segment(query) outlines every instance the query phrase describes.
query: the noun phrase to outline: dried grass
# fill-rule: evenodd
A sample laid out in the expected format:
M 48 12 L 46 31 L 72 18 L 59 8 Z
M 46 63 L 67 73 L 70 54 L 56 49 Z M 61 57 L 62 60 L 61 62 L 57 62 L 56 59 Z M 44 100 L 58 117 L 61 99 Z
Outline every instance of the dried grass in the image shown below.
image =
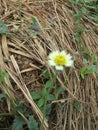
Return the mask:
M 0 63 L 1 69 L 6 70 L 9 74 L 13 81 L 9 79 L 10 78 L 4 79 L 8 87 L 9 94 L 1 84 L 0 89 L 8 95 L 7 103 L 9 112 L 11 108 L 11 102 L 10 94 L 15 104 L 15 92 L 18 96 L 18 91 L 13 90 L 13 82 L 16 84 L 16 90 L 19 89 L 27 102 L 31 105 L 31 111 L 36 114 L 40 122 L 42 122 L 42 114 L 34 101 L 32 100 L 28 86 L 28 84 L 34 84 L 35 90 L 38 85 L 41 90 L 41 85 L 40 81 L 34 82 L 36 81 L 36 77 L 42 79 L 38 76 L 37 72 L 43 67 L 50 69 L 47 63 L 47 56 L 50 52 L 58 49 L 61 50 L 66 50 L 73 55 L 75 63 L 74 67 L 66 84 L 66 87 L 63 81 L 64 77 L 67 75 L 68 71 L 64 70 L 62 74 L 58 76 L 58 81 L 60 85 L 66 89 L 68 95 L 66 100 L 59 100 L 52 103 L 55 104 L 62 101 L 63 106 L 61 109 L 57 108 L 53 108 L 56 110 L 56 118 L 57 116 L 56 122 L 50 122 L 49 125 L 45 119 L 44 124 L 44 128 L 47 130 L 49 129 L 54 130 L 62 130 L 60 129 L 67 130 L 93 130 L 91 129 L 98 130 L 98 103 L 97 105 L 98 99 L 98 75 L 94 74 L 87 76 L 84 81 L 80 77 L 80 69 L 83 65 L 83 55 L 80 50 L 80 45 L 85 46 L 88 51 L 92 53 L 98 58 L 98 38 L 97 34 L 95 30 L 98 26 L 98 24 L 93 21 L 89 16 L 87 17 L 84 16 L 82 19 L 83 23 L 80 25 L 74 25 L 74 19 L 72 16 L 72 12 L 78 12 L 78 8 L 72 6 L 67 2 L 63 0 L 59 0 L 55 1 L 51 0 L 47 1 L 43 0 L 40 1 L 36 0 L 32 1 L 28 0 L 21 0 L 20 7 L 18 1 L 15 2 L 10 0 L 3 0 L 0 6 L 1 10 L 0 18 L 9 26 L 9 28 L 13 33 L 7 37 L 3 36 L 1 37 L 0 54 Z M 32 22 L 31 16 L 36 16 L 38 19 L 42 28 L 42 32 L 39 32 L 39 36 L 34 36 L 29 33 L 28 27 Z M 81 44 L 76 43 L 76 40 L 74 35 L 76 31 L 77 26 L 85 27 L 87 31 L 82 33 L 82 39 Z M 73 104 L 75 100 L 79 101 L 82 105 L 82 109 L 80 113 L 74 108 Z M 24 77 L 26 72 L 31 73 L 35 78 L 26 82 Z M 27 62 L 26 67 L 21 68 L 25 63 L 23 59 L 24 57 Z M 7 65 L 4 61 L 5 58 L 8 62 Z

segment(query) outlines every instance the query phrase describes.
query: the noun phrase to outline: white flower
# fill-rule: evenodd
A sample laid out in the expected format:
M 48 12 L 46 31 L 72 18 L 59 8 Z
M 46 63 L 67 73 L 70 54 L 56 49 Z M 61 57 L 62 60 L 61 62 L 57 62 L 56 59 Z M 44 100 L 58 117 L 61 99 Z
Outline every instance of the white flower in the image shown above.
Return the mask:
M 65 51 L 60 51 L 62 52 L 58 51 L 53 51 L 55 52 L 50 53 L 48 57 L 49 57 L 48 63 L 52 66 L 53 66 L 57 69 L 55 70 L 63 70 L 64 66 L 69 67 L 73 65 L 73 61 L 71 55 L 66 53 Z

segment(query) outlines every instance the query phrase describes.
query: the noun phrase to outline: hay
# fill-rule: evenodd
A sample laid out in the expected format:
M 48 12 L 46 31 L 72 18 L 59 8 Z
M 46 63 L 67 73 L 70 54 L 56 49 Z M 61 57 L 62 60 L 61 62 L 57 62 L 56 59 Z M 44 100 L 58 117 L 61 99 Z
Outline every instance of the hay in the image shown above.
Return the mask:
M 17 89 L 20 90 L 24 98 L 24 101 L 28 102 L 31 106 L 30 110 L 36 114 L 38 121 L 42 122 L 43 117 L 42 113 L 37 106 L 35 102 L 31 99 L 30 91 L 28 85 L 34 85 L 35 90 L 37 86 L 41 89 L 45 82 L 42 85 L 39 79 L 43 81 L 43 77 L 39 77 L 38 73 L 42 67 L 50 69 L 47 63 L 47 56 L 51 51 L 58 50 L 65 50 L 72 54 L 74 61 L 74 67 L 71 71 L 69 78 L 65 85 L 63 80 L 68 73 L 69 72 L 65 69 L 57 78 L 60 85 L 66 89 L 67 97 L 64 101 L 63 99 L 53 102 L 53 104 L 60 102 L 62 103 L 62 108 L 55 107 L 56 118 L 56 122 L 52 122 L 55 120 L 55 115 L 52 119 L 49 124 L 47 122 L 45 118 L 44 124 L 44 128 L 47 130 L 49 129 L 54 130 L 93 130 L 91 129 L 98 130 L 98 103 L 97 105 L 98 95 L 97 91 L 98 89 L 98 75 L 94 73 L 94 74 L 86 76 L 84 80 L 80 77 L 80 69 L 84 66 L 83 61 L 85 55 L 81 51 L 81 47 L 85 47 L 87 52 L 88 51 L 98 57 L 98 36 L 95 30 L 98 28 L 98 24 L 89 16 L 83 16 L 81 19 L 83 23 L 75 25 L 75 17 L 72 16 L 73 13 L 78 13 L 79 11 L 78 7 L 76 7 L 67 2 L 63 0 L 48 0 L 50 1 L 40 0 L 42 1 L 36 0 L 32 1 L 28 0 L 21 0 L 21 4 L 17 1 L 6 0 L 2 0 L 1 7 L 2 11 L 0 15 L 0 19 L 4 21 L 8 26 L 11 34 L 7 36 L 1 36 L 0 55 L 0 63 L 1 69 L 6 70 L 9 74 L 11 79 L 7 78 L 5 80 L 8 87 L 9 91 L 13 98 L 13 102 L 15 105 L 15 98 L 18 93 Z M 32 25 L 32 16 L 35 16 L 38 20 L 41 26 L 41 30 L 34 30 L 39 34 L 36 36 L 29 31 L 33 30 Z M 81 42 L 77 43 L 75 35 L 77 27 L 81 27 L 87 30 L 81 34 Z M 9 112 L 11 108 L 11 100 L 9 94 L 1 84 L 0 89 L 8 95 L 8 102 L 7 100 L 8 107 Z M 77 101 L 81 103 L 82 109 L 79 113 L 74 106 L 74 101 Z M 13 81 L 16 85 L 15 90 L 13 88 Z M 4 61 L 5 58 L 8 62 L 6 64 Z M 93 64 L 91 59 L 89 64 Z M 30 75 L 33 75 L 33 80 Z M 28 72 L 27 76 L 24 75 Z

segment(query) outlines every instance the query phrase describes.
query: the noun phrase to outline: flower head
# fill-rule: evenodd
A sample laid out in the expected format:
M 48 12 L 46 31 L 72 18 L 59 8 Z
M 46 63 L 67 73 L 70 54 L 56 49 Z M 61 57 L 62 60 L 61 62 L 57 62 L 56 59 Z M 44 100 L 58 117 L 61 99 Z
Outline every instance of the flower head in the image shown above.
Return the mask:
M 55 67 L 57 71 L 58 70 L 63 70 L 64 66 L 65 66 L 69 67 L 73 65 L 73 61 L 71 55 L 66 53 L 65 51 L 60 51 L 62 52 L 58 51 L 53 51 L 55 52 L 50 53 L 48 57 L 49 57 L 49 60 L 48 61 L 50 65 Z

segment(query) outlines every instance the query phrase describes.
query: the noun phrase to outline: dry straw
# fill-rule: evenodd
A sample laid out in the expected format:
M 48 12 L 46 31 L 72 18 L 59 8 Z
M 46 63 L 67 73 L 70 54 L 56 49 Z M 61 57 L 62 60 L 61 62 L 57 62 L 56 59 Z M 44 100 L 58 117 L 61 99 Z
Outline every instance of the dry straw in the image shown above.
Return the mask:
M 15 105 L 15 98 L 18 97 L 18 93 L 21 93 L 22 96 L 27 103 L 27 105 L 31 105 L 30 110 L 36 114 L 38 121 L 42 122 L 43 116 L 41 112 L 36 104 L 32 99 L 30 94 L 31 90 L 28 86 L 33 84 L 35 90 L 38 86 L 41 91 L 41 87 L 46 83 L 43 81 L 43 77 L 39 76 L 38 71 L 43 67 L 50 69 L 47 63 L 47 57 L 50 52 L 57 50 L 65 50 L 69 52 L 73 56 L 75 63 L 68 80 L 65 86 L 64 81 L 64 77 L 66 77 L 68 73 L 66 69 L 62 72 L 62 76 L 59 75 L 57 78 L 60 85 L 65 88 L 67 95 L 66 100 L 62 100 L 54 101 L 53 104 L 55 103 L 61 102 L 63 105 L 61 109 L 57 107 L 53 109 L 55 109 L 55 115 L 51 115 L 51 120 L 48 125 L 48 123 L 45 118 L 44 125 L 45 130 L 51 129 L 52 130 L 93 130 L 91 129 L 98 130 L 98 107 L 97 103 L 98 97 L 98 75 L 94 74 L 87 76 L 84 80 L 80 78 L 80 70 L 83 65 L 83 55 L 80 50 L 80 45 L 85 46 L 88 51 L 98 57 L 98 38 L 97 34 L 94 30 L 98 25 L 98 24 L 93 21 L 90 16 L 84 17 L 82 19 L 82 23 L 78 26 L 81 26 L 87 30 L 81 34 L 82 39 L 80 44 L 76 42 L 75 34 L 77 26 L 74 22 L 75 18 L 71 15 L 74 13 L 78 13 L 78 7 L 73 7 L 70 3 L 63 0 L 48 0 L 50 1 L 42 0 L 20 0 L 20 7 L 19 5 L 19 1 L 2 0 L 2 3 L 0 7 L 2 9 L 2 13 L 0 14 L 0 18 L 7 24 L 9 28 L 12 33 L 8 36 L 0 36 L 0 65 L 1 69 L 6 70 L 9 74 L 11 78 L 4 79 L 7 85 L 9 90 L 8 94 L 3 86 L 4 85 L 0 85 L 1 90 L 8 95 L 7 105 L 10 112 L 12 98 Z M 39 22 L 42 27 L 42 31 L 36 30 L 39 36 L 35 36 L 29 32 L 29 25 L 32 25 L 32 20 L 31 16 L 36 16 Z M 75 100 L 81 103 L 82 107 L 81 111 L 79 113 L 75 108 L 73 104 Z M 25 119 L 26 123 L 29 121 L 22 115 L 21 116 Z M 33 79 L 30 78 L 29 74 L 33 75 Z M 4 61 L 5 58 L 8 62 L 6 64 Z M 26 78 L 25 72 L 29 73 Z M 13 81 L 16 85 L 14 90 Z M 10 100 L 9 92 L 12 97 Z M 92 61 L 89 62 L 92 64 Z M 25 61 L 23 60 L 25 57 Z M 44 82 L 42 85 L 42 81 Z M 29 80 L 26 79 L 29 78 Z

